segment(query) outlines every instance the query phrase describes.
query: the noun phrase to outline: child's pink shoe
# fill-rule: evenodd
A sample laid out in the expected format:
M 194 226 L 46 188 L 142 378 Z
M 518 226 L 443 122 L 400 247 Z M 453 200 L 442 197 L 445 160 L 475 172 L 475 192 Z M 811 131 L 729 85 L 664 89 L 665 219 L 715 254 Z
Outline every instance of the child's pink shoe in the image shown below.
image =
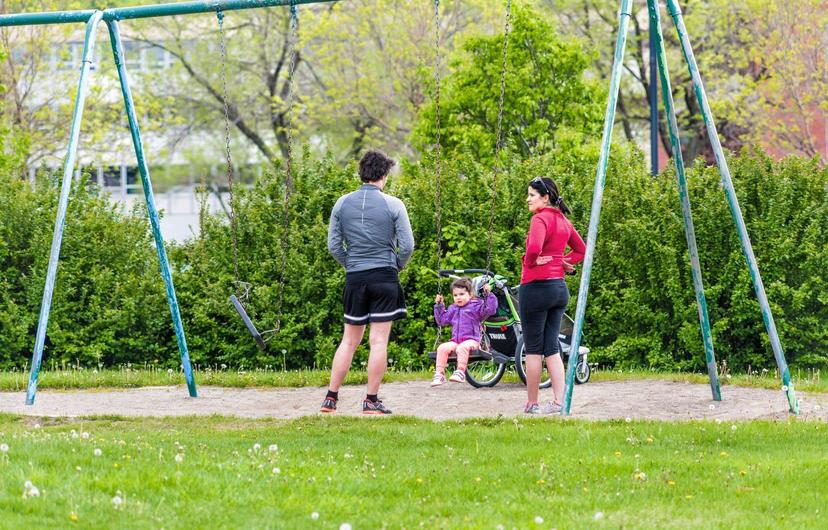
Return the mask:
M 442 385 L 446 383 L 446 379 L 443 373 L 437 372 L 435 372 L 431 382 L 431 386 L 433 387 Z

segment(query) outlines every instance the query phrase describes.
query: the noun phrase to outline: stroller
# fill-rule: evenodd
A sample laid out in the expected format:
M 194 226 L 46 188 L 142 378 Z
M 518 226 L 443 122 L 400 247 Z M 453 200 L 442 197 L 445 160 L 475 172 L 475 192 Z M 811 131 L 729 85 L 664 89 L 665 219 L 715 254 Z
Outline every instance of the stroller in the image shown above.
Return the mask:
M 526 384 L 525 355 L 521 324 L 518 311 L 519 303 L 517 289 L 509 286 L 507 278 L 482 269 L 442 269 L 438 272 L 442 277 L 456 278 L 473 274 L 478 274 L 472 280 L 476 295 L 482 296 L 484 284 L 488 284 L 499 302 L 496 313 L 483 322 L 480 345 L 480 349 L 471 351 L 466 372 L 466 380 L 474 387 L 493 387 L 501 380 L 509 363 L 514 363 L 516 371 L 522 382 Z M 563 315 L 559 337 L 562 359 L 565 365 L 568 361 L 574 323 L 568 315 Z M 587 358 L 589 350 L 586 346 L 580 346 L 575 378 L 575 384 L 584 384 L 590 379 L 591 371 Z M 540 382 L 540 388 L 549 388 L 552 381 L 548 378 Z M 436 360 L 436 352 L 429 352 L 429 359 Z M 452 354 L 448 361 L 457 360 Z

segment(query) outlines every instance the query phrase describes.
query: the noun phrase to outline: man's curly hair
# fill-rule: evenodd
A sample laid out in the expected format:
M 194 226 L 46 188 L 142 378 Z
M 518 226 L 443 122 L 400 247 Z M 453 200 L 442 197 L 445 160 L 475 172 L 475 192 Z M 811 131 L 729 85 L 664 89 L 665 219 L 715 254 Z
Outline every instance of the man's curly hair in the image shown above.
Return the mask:
M 366 183 L 378 181 L 388 174 L 391 169 L 396 165 L 396 162 L 382 152 L 377 150 L 369 150 L 364 154 L 359 163 L 359 173 L 361 181 Z

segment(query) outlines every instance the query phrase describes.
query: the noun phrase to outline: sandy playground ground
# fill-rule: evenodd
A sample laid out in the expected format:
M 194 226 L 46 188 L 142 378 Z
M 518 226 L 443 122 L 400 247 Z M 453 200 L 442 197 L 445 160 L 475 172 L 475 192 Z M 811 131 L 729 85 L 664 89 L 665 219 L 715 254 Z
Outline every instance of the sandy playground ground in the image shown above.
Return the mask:
M 142 416 L 228 415 L 243 417 L 288 419 L 317 414 L 326 389 L 318 387 L 272 389 L 251 389 L 199 387 L 199 398 L 190 398 L 184 385 L 121 390 L 69 391 L 39 390 L 34 406 L 25 406 L 25 392 L 0 392 L 0 412 L 34 416 L 71 417 L 103 415 Z M 713 402 L 709 385 L 649 380 L 593 382 L 574 388 L 572 417 L 593 420 L 628 418 L 673 421 L 705 419 L 738 420 L 788 418 L 787 403 L 783 391 L 729 386 L 722 386 L 722 402 Z M 431 389 L 428 381 L 383 384 L 379 397 L 397 414 L 435 420 L 445 420 L 478 417 L 519 416 L 525 399 L 525 388 L 518 383 L 501 383 L 491 389 L 476 389 L 466 384 L 449 384 Z M 797 394 L 801 399 L 801 419 L 828 421 L 828 394 Z M 365 390 L 363 386 L 344 386 L 340 392 L 339 415 L 359 415 Z M 541 392 L 541 399 L 550 399 L 551 391 L 545 390 Z

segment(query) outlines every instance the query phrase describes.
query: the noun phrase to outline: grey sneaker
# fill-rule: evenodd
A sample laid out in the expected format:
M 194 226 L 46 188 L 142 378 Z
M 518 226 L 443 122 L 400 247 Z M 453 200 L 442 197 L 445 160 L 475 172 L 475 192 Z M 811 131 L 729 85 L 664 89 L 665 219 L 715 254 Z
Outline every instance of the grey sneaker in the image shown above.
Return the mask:
M 363 409 L 362 413 L 365 415 L 385 415 L 392 414 L 392 411 L 383 405 L 384 404 L 380 401 L 373 402 L 366 399 L 363 403 Z
M 524 408 L 524 414 L 539 415 L 544 413 L 538 403 L 529 403 L 527 402 Z
M 543 407 L 542 412 L 544 414 L 550 415 L 553 414 L 557 414 L 561 412 L 562 408 L 561 404 L 556 403 L 552 401 L 550 401 Z
M 324 400 L 319 412 L 326 413 L 335 413 L 337 408 L 337 399 L 330 397 L 326 397 Z

